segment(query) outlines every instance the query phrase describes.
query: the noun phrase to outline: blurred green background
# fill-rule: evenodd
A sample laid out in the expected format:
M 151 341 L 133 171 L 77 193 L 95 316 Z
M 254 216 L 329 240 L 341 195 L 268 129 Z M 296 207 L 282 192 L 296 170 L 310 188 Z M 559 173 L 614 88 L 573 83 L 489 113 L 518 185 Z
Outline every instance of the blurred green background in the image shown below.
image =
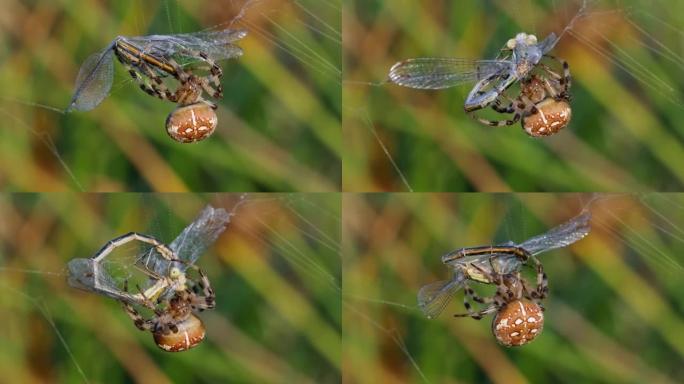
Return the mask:
M 681 166 L 684 150 L 684 104 L 682 94 L 684 87 L 684 3 L 680 1 L 612 0 L 589 0 L 585 14 L 563 38 L 551 53 L 568 61 L 573 78 L 573 121 L 560 134 L 544 139 L 533 139 L 524 134 L 519 124 L 502 128 L 485 127 L 463 113 L 463 103 L 472 86 L 466 85 L 440 91 L 420 91 L 389 84 L 374 86 L 362 83 L 384 81 L 391 66 L 396 62 L 414 57 L 461 57 L 477 59 L 493 59 L 507 40 L 519 32 L 535 33 L 541 39 L 551 32 L 560 34 L 580 8 L 580 1 L 533 0 L 450 1 L 446 0 L 351 0 L 344 2 L 344 167 L 343 184 L 346 191 L 409 191 L 377 140 L 382 142 L 414 191 L 642 191 L 646 190 L 679 191 L 684 185 L 684 170 Z M 491 118 L 499 116 L 490 111 L 483 116 Z
M 132 36 L 192 32 L 226 24 L 237 16 L 248 0 L 197 1 L 175 0 L 136 1 L 57 0 L 3 0 L 0 18 L 0 81 L 4 85 L 0 94 L 0 183 L 7 189 L 23 191 L 58 191 L 74 189 L 99 191 L 336 191 L 341 183 L 341 85 L 341 21 L 339 0 L 261 0 L 244 9 L 244 16 L 234 27 L 248 28 L 250 34 L 237 44 L 246 51 L 242 58 L 221 62 L 225 95 L 218 108 L 219 125 L 213 137 L 200 143 L 182 145 L 168 138 L 164 126 L 166 117 L 175 108 L 174 104 L 151 97 L 140 90 L 119 63 L 115 62 L 115 78 L 111 95 L 93 111 L 64 114 L 34 104 L 64 109 L 70 101 L 79 67 L 89 55 L 102 50 L 118 35 Z
M 681 383 L 684 379 L 684 295 L 684 194 L 615 195 L 539 194 L 370 194 L 344 196 L 343 255 L 343 370 L 348 383 L 467 382 L 522 383 L 526 382 L 609 383 Z M 440 258 L 442 254 L 462 247 L 495 244 L 511 240 L 518 243 L 564 222 L 577 214 L 588 204 L 592 212 L 592 231 L 586 238 L 567 248 L 540 254 L 540 259 L 549 278 L 550 295 L 546 300 L 545 326 L 542 334 L 530 344 L 519 348 L 506 348 L 498 345 L 491 333 L 492 315 L 478 321 L 468 318 L 453 318 L 451 314 L 464 312 L 462 290 L 457 294 L 441 316 L 433 320 L 427 320 L 417 308 L 416 294 L 423 285 L 450 277 Z M 492 288 L 478 285 L 474 288 L 484 294 L 492 294 Z
M 279 383 L 335 383 L 340 381 L 340 344 L 341 326 L 339 238 L 340 228 L 340 199 L 338 194 L 247 195 L 225 232 L 197 263 L 207 274 L 216 293 L 217 308 L 200 314 L 207 328 L 207 338 L 193 350 L 176 353 L 166 353 L 155 346 L 151 333 L 138 331 L 116 300 L 71 288 L 66 284 L 65 265 L 72 258 L 90 257 L 108 240 L 132 230 L 150 234 L 169 244 L 207 203 L 232 210 L 240 195 L 143 195 L 137 194 L 97 195 L 52 194 L 48 195 L 17 194 L 0 196 L 0 308 L 3 324 L 0 334 L 0 382 L 23 383 L 73 382 L 206 383 L 228 382 Z

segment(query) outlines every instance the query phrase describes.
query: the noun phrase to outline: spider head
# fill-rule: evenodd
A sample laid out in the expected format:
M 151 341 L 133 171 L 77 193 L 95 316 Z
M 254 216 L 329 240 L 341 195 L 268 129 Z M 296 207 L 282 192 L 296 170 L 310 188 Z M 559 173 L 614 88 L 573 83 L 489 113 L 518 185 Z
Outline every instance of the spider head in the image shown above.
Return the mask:
M 493 321 L 492 326 L 492 331 L 497 340 L 500 344 L 508 347 L 525 345 L 531 341 L 542 332 L 544 320 L 542 308 L 538 304 L 525 299 L 512 301 L 500 309 Z
M 168 352 L 178 352 L 190 349 L 198 345 L 205 337 L 205 328 L 202 322 L 197 316 L 190 314 L 186 319 L 174 324 L 174 329 L 167 329 L 165 334 L 163 330 L 156 331 L 153 335 L 156 344 L 160 348 Z
M 538 103 L 545 99 L 547 95 L 547 92 L 541 79 L 534 74 L 530 76 L 529 80 L 524 82 L 521 88 L 521 93 L 527 97 L 532 103 Z
M 217 116 L 212 105 L 203 101 L 188 105 L 181 105 L 169 114 L 166 121 L 166 130 L 170 137 L 179 142 L 184 143 L 189 143 L 203 140 L 212 135 L 217 125 Z

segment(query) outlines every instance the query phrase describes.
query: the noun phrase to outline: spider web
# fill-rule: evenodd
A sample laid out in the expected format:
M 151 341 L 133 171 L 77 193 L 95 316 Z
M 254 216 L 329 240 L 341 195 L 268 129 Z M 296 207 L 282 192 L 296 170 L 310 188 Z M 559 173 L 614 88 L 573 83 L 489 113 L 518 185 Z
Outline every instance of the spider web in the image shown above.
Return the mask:
M 269 49 L 276 53 L 272 59 L 300 77 L 301 84 L 292 84 L 300 87 L 318 87 L 326 81 L 339 85 L 341 76 L 339 48 L 341 44 L 339 20 L 330 20 L 330 15 L 339 15 L 340 7 L 336 0 L 315 1 L 309 0 L 231 0 L 215 6 L 217 15 L 228 15 L 227 21 L 220 22 L 201 31 L 188 31 L 188 15 L 206 18 L 193 2 L 169 0 L 160 0 L 158 10 L 152 6 L 140 4 L 139 9 L 133 13 L 136 27 L 132 35 L 142 35 L 167 32 L 172 33 L 202 32 L 211 33 L 228 28 L 244 28 L 248 30 L 250 40 L 248 44 L 258 50 L 258 54 L 270 55 Z M 79 126 L 82 119 L 89 119 L 87 114 L 65 114 L 66 101 L 55 101 L 57 93 L 47 92 L 31 97 L 29 89 L 25 92 L 6 93 L 0 96 L 0 112 L 8 123 L 8 141 L 21 141 L 22 145 L 15 145 L 13 152 L 37 172 L 46 172 L 50 177 L 51 189 L 75 188 L 82 191 L 92 189 L 90 175 L 84 175 L 73 165 L 79 162 L 74 146 L 65 142 L 73 134 L 58 130 L 53 121 L 69 120 L 75 126 Z M 281 158 L 286 157 L 290 149 L 277 147 L 293 144 L 296 140 L 269 140 L 275 131 L 269 127 L 264 128 L 264 122 L 241 117 L 226 109 L 220 119 L 224 127 L 230 127 L 230 132 L 220 132 L 237 147 L 243 137 L 246 143 L 259 143 Z M 139 93 L 136 83 L 108 53 L 104 61 L 116 71 L 111 93 L 103 102 L 112 98 L 120 100 L 130 93 Z M 223 82 L 227 92 L 242 92 L 229 86 L 231 72 L 237 67 L 253 71 L 268 93 L 268 81 L 274 77 L 255 66 L 250 58 L 220 63 L 226 72 Z M 285 105 L 277 109 L 276 119 L 291 114 L 290 123 L 297 120 L 306 121 L 306 111 L 294 103 L 288 104 L 283 92 L 273 92 L 275 98 Z M 320 130 L 324 121 L 301 124 L 311 131 L 312 140 L 322 141 L 330 152 L 340 150 L 331 133 Z M 310 164 L 300 159 L 283 159 L 282 163 L 298 166 L 302 184 L 308 182 L 304 175 L 325 184 Z M 130 158 L 130 166 L 141 168 L 139 176 L 151 183 L 150 170 L 143 167 L 133 153 L 123 156 Z M 172 104 L 156 99 L 153 103 L 166 106 L 169 113 L 173 108 Z M 99 89 L 107 76 L 100 76 L 94 89 Z M 23 150 L 24 146 L 34 146 L 36 140 L 42 148 Z M 91 47 L 90 53 L 95 53 L 107 44 Z M 332 50 L 320 41 L 331 42 L 338 49 Z M 68 82 L 72 93 L 76 70 Z M 101 101 L 86 97 L 88 106 Z M 236 130 L 248 131 L 245 135 L 236 137 Z M 289 127 L 280 125 L 278 132 L 287 132 Z M 28 183 L 23 189 L 41 189 Z M 81 66 L 88 56 L 84 56 L 75 66 Z M 164 116 L 160 115 L 159 126 L 163 127 Z M 10 172 L 10 179 L 19 179 Z M 98 74 L 107 74 L 106 69 Z M 304 93 L 313 91 L 302 89 Z
M 505 163 L 518 172 L 532 172 L 526 166 L 510 161 L 509 151 L 519 150 L 511 143 L 513 134 L 481 127 L 465 117 L 461 107 L 469 86 L 438 92 L 406 90 L 382 80 L 393 63 L 413 57 L 464 57 L 488 60 L 496 55 L 503 42 L 493 42 L 490 37 L 500 29 L 488 30 L 475 25 L 495 26 L 497 17 L 512 20 L 520 29 L 507 32 L 511 36 L 520 31 L 533 32 L 540 38 L 553 31 L 560 37 L 551 54 L 570 60 L 570 68 L 581 69 L 571 92 L 582 97 L 593 97 L 615 116 L 615 132 L 605 133 L 606 137 L 628 136 L 634 140 L 629 143 L 655 155 L 657 160 L 653 164 L 675 174 L 678 182 L 684 180 L 672 164 L 676 152 L 681 153 L 681 132 L 676 125 L 668 122 L 681 118 L 684 101 L 678 80 L 684 60 L 681 44 L 684 28 L 679 16 L 670 12 L 666 2 L 587 0 L 569 2 L 518 0 L 477 6 L 488 9 L 483 20 L 461 20 L 447 3 L 418 2 L 410 8 L 412 23 L 407 22 L 408 14 L 387 4 L 376 14 L 377 26 L 357 15 L 349 34 L 350 57 L 344 81 L 346 129 L 353 145 L 347 155 L 366 168 L 348 170 L 355 180 L 345 180 L 347 189 L 399 190 L 423 190 L 445 189 L 424 181 L 445 182 L 425 177 L 420 166 L 425 156 L 413 152 L 425 146 L 443 169 L 457 168 L 459 177 L 473 189 L 495 191 L 515 189 L 510 180 L 499 172 L 499 163 Z M 581 151 L 602 164 L 604 176 L 608 171 L 620 178 L 628 165 L 615 164 L 581 142 L 591 135 L 581 131 L 587 124 L 577 123 L 583 112 L 575 104 L 574 120 L 566 131 L 580 130 L 572 133 L 563 132 L 556 138 L 541 140 L 564 161 L 573 162 L 572 154 Z M 626 116 L 629 112 L 608 100 L 616 94 L 590 88 L 592 95 L 581 89 L 587 81 L 601 82 L 612 89 L 624 88 L 615 101 L 646 105 L 638 114 L 649 116 L 637 124 L 632 124 Z M 659 124 L 666 128 L 651 134 L 672 143 L 671 153 L 658 155 L 657 146 L 649 144 L 650 137 L 645 127 Z M 582 169 L 582 175 L 598 186 L 607 180 Z M 386 35 L 376 31 L 376 27 L 393 19 L 397 20 Z M 388 114 L 379 97 L 395 102 L 397 109 L 393 114 Z M 491 111 L 479 111 L 486 118 L 499 121 L 503 116 Z M 480 15 L 470 6 L 463 10 L 464 14 Z M 577 152 L 564 152 L 558 148 L 577 148 Z M 533 145 L 525 144 L 525 151 L 534 151 Z M 415 25 L 424 28 L 417 36 Z M 572 189 L 572 185 L 563 185 L 562 190 Z M 348 13 L 354 15 L 356 10 L 350 6 Z M 490 40 L 478 41 L 483 34 Z M 610 187 L 599 187 L 594 189 L 618 189 Z M 510 93 L 515 96 L 518 84 Z M 562 184 L 563 180 L 546 181 Z
M 678 382 L 684 374 L 678 366 L 684 350 L 675 340 L 684 330 L 684 316 L 677 298 L 684 272 L 681 250 L 684 246 L 683 195 L 659 194 L 629 195 L 579 195 L 561 194 L 529 195 L 397 194 L 385 196 L 359 195 L 346 199 L 342 210 L 355 213 L 345 216 L 344 228 L 343 353 L 348 380 L 388 380 L 402 382 L 486 381 L 498 382 L 529 381 L 535 376 L 548 374 L 561 375 L 569 380 L 653 380 L 664 383 Z M 466 318 L 454 319 L 450 313 L 464 313 L 462 293 L 457 294 L 445 312 L 437 319 L 426 319 L 416 304 L 416 294 L 421 286 L 448 277 L 448 270 L 440 261 L 440 255 L 455 248 L 522 241 L 571 217 L 585 209 L 592 212 L 591 233 L 583 240 L 568 248 L 539 255 L 549 279 L 551 294 L 544 302 L 546 309 L 545 330 L 536 341 L 509 354 L 496 344 L 490 330 L 491 315 L 479 322 Z M 636 341 L 623 324 L 635 321 L 659 337 Z M 653 359 L 643 353 L 661 349 L 662 366 L 652 367 Z M 492 287 L 473 285 L 482 295 L 490 296 L 494 291 Z M 578 362 L 565 365 L 566 358 Z M 648 311 L 655 311 L 660 315 L 653 317 Z M 621 363 L 613 363 L 616 355 Z M 599 306 L 602 314 L 594 313 Z
M 6 346 L 32 344 L 40 347 L 33 370 L 40 372 L 42 381 L 53 381 L 56 370 L 72 375 L 74 380 L 101 382 L 108 375 L 122 375 L 138 380 L 193 380 L 198 372 L 219 381 L 240 377 L 244 380 L 274 381 L 276 377 L 293 377 L 299 382 L 317 382 L 316 377 L 331 379 L 339 374 L 339 301 L 341 274 L 339 259 L 339 203 L 335 195 L 246 195 L 212 194 L 203 201 L 192 195 L 143 196 L 129 195 L 92 196 L 78 202 L 75 197 L 5 197 L 0 200 L 0 212 L 9 226 L 0 228 L 5 245 L 0 260 L 0 304 L 10 327 L 1 333 Z M 131 230 L 152 235 L 164 242 L 171 242 L 207 203 L 231 213 L 230 223 L 217 242 L 195 262 L 205 270 L 216 293 L 217 309 L 200 314 L 208 330 L 207 340 L 199 347 L 233 367 L 215 371 L 216 361 L 186 360 L 196 368 L 184 373 L 174 372 L 168 355 L 158 352 L 149 334 L 137 331 L 117 301 L 96 293 L 80 291 L 67 286 L 67 262 L 75 257 L 86 257 L 111 238 Z M 116 256 L 107 262 L 107 272 L 114 286 L 121 287 L 124 280 L 145 282 L 148 277 L 139 266 L 140 256 L 146 247 L 123 246 Z M 36 317 L 31 328 L 42 334 L 41 341 L 12 336 L 30 331 L 16 329 L 12 324 Z M 283 351 L 282 337 L 297 337 L 301 346 Z M 39 223 L 44 217 L 57 226 L 43 234 Z M 21 244 L 28 232 L 40 235 L 26 249 Z M 25 364 L 17 364 L 6 371 L 9 376 L 22 374 Z M 295 362 L 302 358 L 310 359 L 315 366 L 308 371 Z M 148 357 L 158 353 L 165 358 L 155 362 Z M 48 357 L 66 350 L 65 358 Z M 103 372 L 99 368 L 103 360 L 110 367 Z M 88 351 L 92 348 L 99 350 L 97 357 Z M 69 218 L 78 211 L 79 220 Z M 141 308 L 144 317 L 152 314 Z

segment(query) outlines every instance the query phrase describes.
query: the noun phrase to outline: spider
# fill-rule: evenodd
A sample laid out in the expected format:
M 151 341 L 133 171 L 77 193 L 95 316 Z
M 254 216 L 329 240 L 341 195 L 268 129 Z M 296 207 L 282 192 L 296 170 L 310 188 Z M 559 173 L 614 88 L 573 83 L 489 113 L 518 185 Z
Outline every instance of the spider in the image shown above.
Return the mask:
M 149 270 L 145 270 L 155 282 L 144 291 L 138 286 L 139 294 L 129 294 L 128 289 L 128 280 L 124 281 L 124 292 L 114 292 L 110 289 L 103 292 L 120 301 L 124 309 L 134 322 L 135 326 L 141 330 L 151 332 L 158 347 L 164 350 L 173 352 L 187 350 L 197 345 L 204 339 L 205 331 L 203 323 L 195 314 L 215 307 L 215 294 L 205 273 L 195 265 L 179 259 L 174 251 L 154 237 L 134 232 L 131 232 L 107 242 L 96 254 L 94 258 L 103 258 L 116 249 L 132 241 L 138 241 L 150 244 L 163 260 L 169 262 L 168 275 L 159 275 Z M 133 303 L 154 311 L 154 316 L 149 319 L 145 319 L 132 307 Z M 178 265 L 194 269 L 199 274 L 200 280 L 197 284 L 188 278 L 186 274 Z M 168 287 L 173 292 L 169 298 L 165 291 Z
M 167 100 L 178 104 L 177 108 L 169 114 L 166 120 L 166 130 L 170 137 L 179 142 L 186 143 L 204 140 L 214 132 L 218 121 L 215 111 L 217 105 L 202 98 L 202 93 L 205 92 L 215 99 L 220 99 L 224 96 L 220 80 L 223 74 L 221 67 L 205 53 L 198 51 L 182 51 L 183 56 L 202 62 L 206 65 L 195 66 L 195 70 L 202 70 L 207 72 L 207 76 L 198 76 L 189 69 L 185 69 L 171 57 L 161 59 L 147 54 L 125 41 L 117 40 L 114 49 L 115 55 L 144 92 L 163 100 Z M 172 93 L 164 83 L 163 78 L 172 75 L 181 85 Z
M 470 112 L 469 114 L 478 121 L 486 125 L 496 127 L 512 125 L 520 121 L 523 129 L 527 134 L 533 137 L 540 137 L 553 135 L 568 125 L 572 116 L 572 110 L 569 103 L 571 99 L 569 92 L 569 74 L 564 78 L 550 80 L 543 76 L 534 74 L 522 81 L 520 93 L 513 101 L 503 92 L 492 105 L 492 109 L 499 113 L 515 115 L 510 119 L 494 121 L 481 118 Z M 501 107 L 501 99 L 507 99 L 510 103 L 505 107 Z
M 540 334 L 543 329 L 544 319 L 543 314 L 544 308 L 540 302 L 548 295 L 548 283 L 541 264 L 537 264 L 537 287 L 532 289 L 519 272 L 505 274 L 489 271 L 474 265 L 487 280 L 497 283 L 497 290 L 494 296 L 484 298 L 477 295 L 467 282 L 464 282 L 464 305 L 468 313 L 453 315 L 457 317 L 470 317 L 479 320 L 484 316 L 491 313 L 496 313 L 492 323 L 492 331 L 497 341 L 507 347 L 524 345 L 530 342 Z M 479 311 L 473 311 L 469 300 L 488 305 Z
M 215 296 L 207 276 L 200 268 L 194 265 L 189 265 L 200 275 L 200 283 L 195 283 L 185 278 L 185 274 L 175 267 L 170 272 L 171 279 L 181 280 L 185 283 L 175 285 L 173 296 L 169 299 L 164 299 L 160 296 L 154 304 L 149 298 L 144 297 L 140 304 L 154 310 L 154 316 L 146 320 L 130 303 L 122 301 L 123 308 L 139 330 L 152 332 L 157 347 L 169 352 L 178 352 L 193 348 L 199 344 L 205 337 L 205 328 L 200 318 L 196 316 L 197 312 L 215 308 Z M 128 293 L 128 281 L 124 282 L 124 291 Z

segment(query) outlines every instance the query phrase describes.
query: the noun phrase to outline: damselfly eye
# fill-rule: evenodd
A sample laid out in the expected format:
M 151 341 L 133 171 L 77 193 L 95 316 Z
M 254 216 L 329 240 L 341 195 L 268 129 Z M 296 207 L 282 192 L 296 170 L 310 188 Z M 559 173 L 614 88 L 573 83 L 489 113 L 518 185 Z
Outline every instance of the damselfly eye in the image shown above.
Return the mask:
M 189 143 L 203 140 L 212 135 L 217 125 L 217 117 L 215 112 L 211 106 L 203 101 L 197 103 L 178 107 L 168 115 L 166 122 L 166 130 L 170 137 L 179 142 L 184 143 Z
M 526 37 L 526 41 L 528 45 L 533 45 L 537 44 L 538 41 L 536 36 L 534 35 L 529 35 Z
M 159 348 L 169 352 L 178 352 L 193 348 L 199 344 L 205 337 L 205 328 L 201 320 L 197 317 L 191 314 L 187 319 L 176 324 L 177 332 L 169 331 L 168 333 L 156 332 L 153 334 L 155 342 Z
M 542 332 L 544 321 L 543 313 L 541 307 L 536 303 L 526 300 L 515 300 L 500 309 L 493 321 L 492 326 L 492 330 L 498 342 L 505 346 L 521 346 L 531 341 Z
M 516 40 L 514 39 L 509 39 L 506 45 L 508 49 L 514 49 L 516 45 Z

